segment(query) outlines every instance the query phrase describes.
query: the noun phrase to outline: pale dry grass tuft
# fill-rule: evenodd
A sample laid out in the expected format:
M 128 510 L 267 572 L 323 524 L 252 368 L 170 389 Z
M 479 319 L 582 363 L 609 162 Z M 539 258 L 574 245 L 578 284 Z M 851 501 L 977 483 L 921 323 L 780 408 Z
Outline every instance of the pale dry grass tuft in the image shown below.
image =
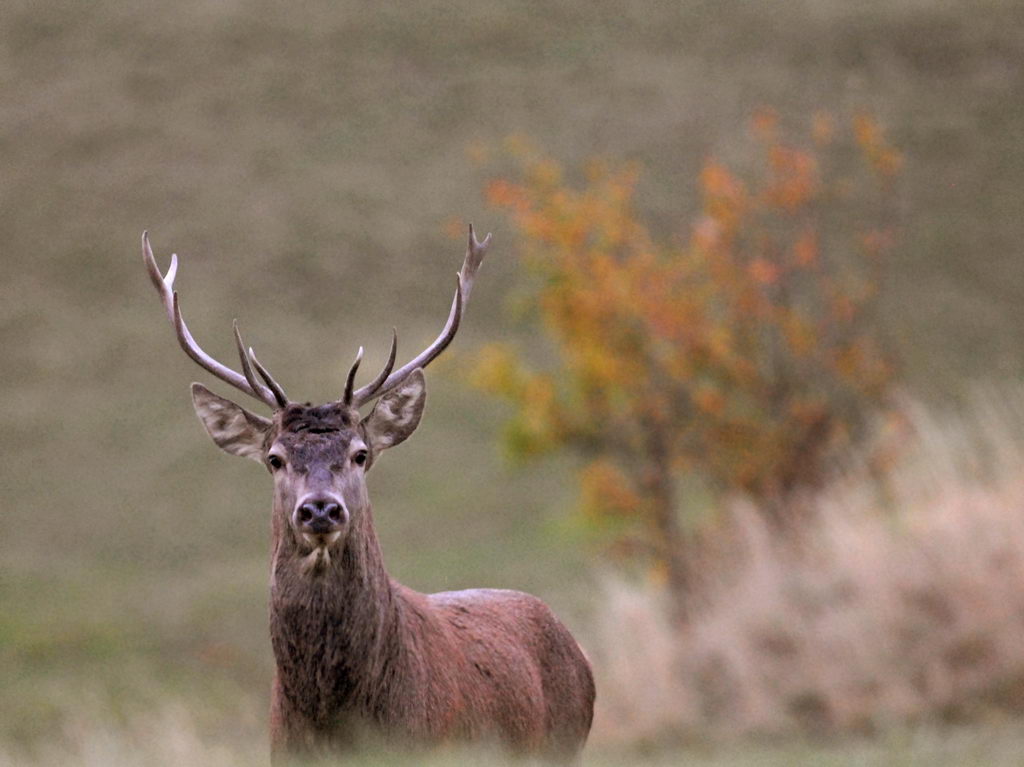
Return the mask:
M 979 393 L 959 414 L 938 416 L 917 405 L 907 407 L 915 437 L 897 464 L 880 476 L 865 469 L 851 472 L 814 499 L 816 518 L 798 546 L 776 540 L 754 509 L 737 503 L 730 511 L 738 558 L 722 566 L 708 561 L 706 586 L 688 629 L 672 629 L 657 589 L 609 579 L 593 648 L 599 676 L 599 700 L 595 736 L 606 741 L 761 733 L 871 731 L 881 726 L 962 718 L 993 709 L 1024 710 L 1024 428 L 1024 389 Z
M 195 714 L 182 703 L 166 703 L 160 709 L 132 714 L 127 720 L 102 706 L 92 708 L 79 704 L 69 715 L 61 731 L 53 733 L 49 740 L 35 745 L 30 751 L 0 750 L 0 767 L 31 764 L 37 767 L 75 764 L 84 767 L 106 767 L 124 765 L 143 767 L 162 765 L 203 765 L 207 767 L 238 767 L 268 764 L 268 750 L 264 737 L 254 733 L 249 721 L 225 732 L 204 732 Z
M 205 767 L 256 767 L 270 764 L 269 745 L 265 731 L 252 723 L 249 711 L 237 720 L 237 726 L 210 729 L 203 721 L 203 717 L 181 701 L 166 701 L 155 709 L 130 713 L 126 716 L 96 701 L 76 701 L 69 704 L 65 724 L 47 743 L 40 742 L 29 750 L 0 749 L 0 767 L 53 767 L 69 765 L 80 767 L 160 767 L 201 765 Z M 369 748 L 344 758 L 344 764 L 359 767 L 543 767 L 534 761 L 513 759 L 492 749 L 449 746 L 422 752 L 383 747 Z M 325 756 L 321 758 L 297 759 L 287 762 L 290 767 L 323 767 L 339 764 L 338 757 Z

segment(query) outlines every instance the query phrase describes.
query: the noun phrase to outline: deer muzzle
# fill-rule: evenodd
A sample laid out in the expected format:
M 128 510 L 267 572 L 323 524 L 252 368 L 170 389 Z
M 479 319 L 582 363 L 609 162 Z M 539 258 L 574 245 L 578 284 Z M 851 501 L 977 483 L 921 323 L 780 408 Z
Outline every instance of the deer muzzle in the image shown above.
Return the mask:
M 328 546 L 336 542 L 351 518 L 342 498 L 332 494 L 316 494 L 306 496 L 299 501 L 293 513 L 293 525 L 302 538 L 313 548 Z

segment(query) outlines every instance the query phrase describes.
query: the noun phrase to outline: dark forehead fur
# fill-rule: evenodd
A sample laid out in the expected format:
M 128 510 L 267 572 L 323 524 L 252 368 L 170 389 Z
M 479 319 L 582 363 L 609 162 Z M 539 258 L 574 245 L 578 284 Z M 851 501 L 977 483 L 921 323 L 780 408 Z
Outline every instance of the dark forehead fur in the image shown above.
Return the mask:
M 354 437 L 361 435 L 359 413 L 355 410 L 337 402 L 319 406 L 290 404 L 277 413 L 277 440 L 284 444 L 292 455 L 303 462 L 314 461 L 318 458 L 331 458 L 333 454 L 345 450 Z
M 351 408 L 339 403 L 329 403 L 321 406 L 290 404 L 279 412 L 279 426 L 281 434 L 309 432 L 314 433 L 328 433 L 348 430 L 358 423 L 358 414 Z

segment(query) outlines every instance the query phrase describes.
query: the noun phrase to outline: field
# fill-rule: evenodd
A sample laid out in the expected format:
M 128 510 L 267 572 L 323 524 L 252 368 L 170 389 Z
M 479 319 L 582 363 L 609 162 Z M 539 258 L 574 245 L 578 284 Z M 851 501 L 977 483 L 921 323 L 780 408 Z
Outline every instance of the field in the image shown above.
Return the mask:
M 789 124 L 804 126 L 816 110 L 874 112 L 907 157 L 899 194 L 900 239 L 883 286 L 880 325 L 899 357 L 905 390 L 937 413 L 960 413 L 979 382 L 1011 386 L 1024 375 L 1024 279 L 1020 244 L 1024 239 L 1024 7 L 1010 0 L 949 4 L 937 0 L 641 3 L 427 2 L 413 6 L 318 2 L 286 7 L 263 2 L 9 1 L 0 33 L 0 234 L 3 242 L 0 317 L 3 380 L 0 545 L 0 764 L 250 764 L 266 761 L 264 714 L 272 664 L 266 630 L 269 483 L 259 469 L 216 452 L 193 417 L 186 384 L 207 379 L 178 351 L 142 267 L 138 237 L 147 228 L 162 266 L 179 253 L 182 308 L 197 339 L 215 356 L 230 360 L 232 318 L 289 391 L 314 400 L 336 398 L 356 347 L 367 346 L 366 370 L 382 363 L 391 326 L 397 327 L 402 358 L 425 346 L 442 324 L 463 244 L 449 235 L 454 222 L 472 221 L 496 238 L 454 353 L 430 372 L 428 413 L 417 435 L 375 468 L 369 487 L 391 573 L 421 591 L 500 584 L 542 595 L 588 644 L 607 605 L 595 598 L 602 568 L 564 521 L 575 492 L 568 458 L 518 470 L 503 460 L 498 440 L 503 410 L 464 384 L 460 362 L 484 340 L 535 338 L 529 322 L 507 310 L 524 288 L 508 224 L 484 205 L 472 151 L 523 134 L 570 166 L 597 155 L 637 161 L 645 168 L 639 202 L 664 233 L 685 233 L 696 204 L 696 175 L 709 153 L 743 164 L 750 112 L 772 104 Z M 1005 713 L 838 737 L 614 743 L 596 733 L 588 764 L 1011 764 L 1024 744 L 1021 721 Z

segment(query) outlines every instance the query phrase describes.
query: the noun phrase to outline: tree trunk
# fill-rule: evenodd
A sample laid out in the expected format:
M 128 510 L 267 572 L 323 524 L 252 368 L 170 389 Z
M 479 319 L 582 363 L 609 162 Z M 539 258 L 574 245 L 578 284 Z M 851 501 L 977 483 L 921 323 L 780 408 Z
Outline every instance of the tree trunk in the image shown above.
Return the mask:
M 681 624 L 685 623 L 687 615 L 686 608 L 691 584 L 685 553 L 686 542 L 678 520 L 672 474 L 671 457 L 668 440 L 663 425 L 654 423 L 646 426 L 646 463 L 643 480 L 644 495 L 650 505 L 652 529 L 656 537 L 654 549 L 666 574 L 673 620 Z

